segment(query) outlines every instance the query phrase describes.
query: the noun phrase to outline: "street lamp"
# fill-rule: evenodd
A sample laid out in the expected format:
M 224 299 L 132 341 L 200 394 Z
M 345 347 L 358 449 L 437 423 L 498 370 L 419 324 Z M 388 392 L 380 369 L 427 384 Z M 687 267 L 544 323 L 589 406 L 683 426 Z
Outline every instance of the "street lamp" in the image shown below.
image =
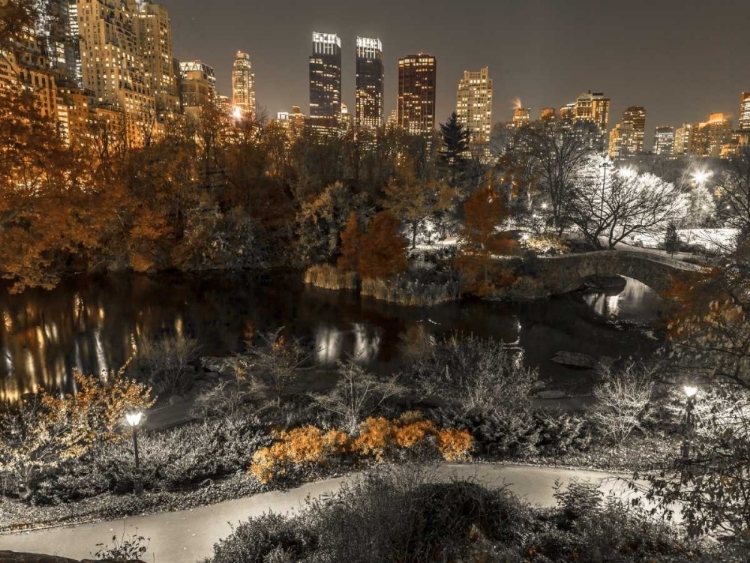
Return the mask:
M 135 480 L 134 487 L 136 495 L 142 493 L 142 484 L 140 478 L 139 453 L 137 437 L 138 429 L 143 417 L 143 413 L 139 411 L 134 411 L 136 412 L 127 413 L 125 418 L 127 423 L 132 429 L 135 460 Z
M 689 459 L 690 439 L 692 428 L 692 416 L 695 404 L 698 388 L 694 386 L 686 385 L 683 390 L 687 398 L 685 423 L 686 427 L 685 439 L 683 443 L 683 461 L 687 461 Z
M 702 187 L 708 180 L 712 176 L 712 172 L 705 170 L 698 170 L 693 172 L 691 176 L 692 180 L 698 185 Z

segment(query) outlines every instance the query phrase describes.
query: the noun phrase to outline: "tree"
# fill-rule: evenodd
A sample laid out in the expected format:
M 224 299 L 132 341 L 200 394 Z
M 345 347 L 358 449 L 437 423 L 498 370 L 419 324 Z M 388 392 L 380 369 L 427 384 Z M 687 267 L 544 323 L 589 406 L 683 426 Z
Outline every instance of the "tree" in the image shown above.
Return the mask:
M 729 160 L 720 191 L 721 208 L 727 213 L 729 225 L 738 229 L 743 237 L 750 237 L 750 147 L 742 147 L 738 154 Z
M 377 214 L 371 221 L 366 232 L 362 237 L 360 247 L 360 254 L 358 264 L 358 273 L 361 278 L 380 279 L 388 279 L 404 272 L 407 266 L 406 250 L 407 246 L 406 240 L 400 233 L 400 224 L 390 211 L 384 211 Z
M 592 146 L 599 134 L 597 126 L 590 124 L 571 125 L 540 122 L 523 128 L 514 143 L 515 149 L 522 152 L 530 158 L 536 172 L 527 171 L 526 175 L 539 177 L 541 186 L 549 201 L 551 218 L 558 233 L 561 236 L 569 224 L 568 215 L 568 206 L 574 186 L 574 178 L 592 152 Z
M 680 240 L 679 235 L 677 231 L 677 226 L 675 222 L 671 221 L 668 225 L 666 230 L 665 239 L 664 243 L 665 251 L 671 255 L 673 255 L 679 251 L 680 247 Z
M 640 174 L 630 169 L 612 168 L 608 161 L 599 157 L 591 157 L 575 176 L 575 188 L 572 193 L 569 207 L 571 221 L 580 228 L 587 241 L 595 248 L 604 248 L 601 239 L 605 239 L 607 247 L 611 249 L 633 234 L 656 234 L 684 214 L 688 202 L 681 190 L 650 174 Z
M 359 222 L 358 215 L 354 212 L 350 215 L 345 228 L 341 234 L 341 254 L 338 259 L 337 264 L 338 269 L 345 272 L 352 272 L 358 270 L 361 243 L 363 232 Z
M 411 247 L 415 249 L 418 234 L 423 223 L 439 212 L 444 211 L 451 207 L 455 191 L 446 184 L 433 179 L 425 180 L 418 177 L 413 159 L 406 156 L 396 169 L 396 175 L 388 184 L 385 189 L 385 198 L 383 202 L 385 209 L 389 210 L 404 224 L 408 226 L 411 232 Z
M 63 461 L 82 456 L 97 444 L 119 441 L 124 436 L 119 430 L 124 421 L 125 414 L 133 410 L 143 411 L 153 405 L 150 388 L 124 377 L 124 368 L 103 382 L 94 376 L 85 376 L 79 372 L 75 373 L 76 393 L 61 396 L 43 391 L 35 396 L 25 396 L 17 407 L 3 411 L 0 415 L 0 471 L 13 476 L 18 487 L 28 493 L 34 479 L 41 473 L 56 467 Z
M 509 213 L 503 200 L 490 186 L 476 191 L 464 205 L 464 225 L 459 237 L 459 248 L 456 264 L 469 290 L 480 295 L 491 292 L 494 287 L 493 278 L 499 268 L 496 257 L 509 254 L 516 246 L 514 241 L 502 234 L 498 234 L 498 229 L 507 218 Z
M 282 397 L 289 385 L 295 381 L 305 367 L 311 356 L 310 351 L 299 341 L 295 339 L 288 341 L 282 333 L 283 327 L 261 336 L 261 343 L 249 349 L 247 365 L 250 369 L 256 369 L 256 384 L 258 388 L 264 388 L 271 395 L 276 406 L 281 406 Z
M 377 410 L 382 404 L 390 398 L 401 393 L 402 389 L 396 382 L 396 378 L 380 379 L 369 373 L 355 361 L 351 360 L 346 362 L 338 362 L 338 372 L 339 378 L 333 389 L 325 394 L 312 394 L 311 397 L 323 408 L 339 416 L 341 420 L 343 429 L 351 435 L 356 433 L 362 421 Z
M 452 112 L 445 124 L 440 124 L 440 128 L 442 136 L 442 146 L 440 156 L 442 162 L 450 167 L 460 168 L 461 163 L 466 159 L 469 149 L 470 131 L 458 119 L 457 112 Z
M 17 42 L 23 39 L 28 29 L 33 29 L 38 16 L 37 6 L 34 0 L 7 0 L 0 3 L 0 53 L 10 48 Z

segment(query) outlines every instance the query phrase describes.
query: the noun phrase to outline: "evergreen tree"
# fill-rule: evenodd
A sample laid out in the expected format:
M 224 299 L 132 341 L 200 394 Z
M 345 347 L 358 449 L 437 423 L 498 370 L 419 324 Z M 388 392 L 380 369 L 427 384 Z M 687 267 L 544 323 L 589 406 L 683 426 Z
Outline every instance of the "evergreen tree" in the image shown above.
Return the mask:
M 452 168 L 459 168 L 465 163 L 469 149 L 470 131 L 463 124 L 459 122 L 455 111 L 449 117 L 446 123 L 440 125 L 443 146 L 441 152 L 441 161 L 448 166 Z
M 345 228 L 341 233 L 341 254 L 338 260 L 337 265 L 339 270 L 348 272 L 357 270 L 359 262 L 360 249 L 363 233 L 359 223 L 357 213 L 353 211 L 350 215 Z
M 674 255 L 675 253 L 679 251 L 680 244 L 680 240 L 677 231 L 677 226 L 674 222 L 670 222 L 667 228 L 665 236 L 665 249 L 670 255 Z

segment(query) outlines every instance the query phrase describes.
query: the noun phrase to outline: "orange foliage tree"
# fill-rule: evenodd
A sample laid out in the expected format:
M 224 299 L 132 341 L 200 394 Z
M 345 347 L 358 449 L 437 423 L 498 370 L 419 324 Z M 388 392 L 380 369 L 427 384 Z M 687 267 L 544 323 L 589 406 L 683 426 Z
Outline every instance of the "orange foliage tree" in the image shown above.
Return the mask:
M 345 272 L 352 272 L 358 270 L 361 241 L 363 236 L 363 232 L 360 225 L 357 213 L 353 212 L 349 217 L 345 228 L 341 233 L 341 254 L 337 262 L 338 269 Z
M 496 286 L 492 280 L 498 276 L 501 269 L 497 263 L 496 256 L 510 254 L 516 247 L 515 242 L 503 234 L 499 234 L 497 231 L 509 214 L 506 204 L 493 188 L 487 187 L 476 191 L 464 205 L 464 225 L 459 238 L 459 250 L 455 264 L 461 273 L 466 289 L 478 295 L 485 295 L 492 292 Z
M 360 245 L 360 254 L 358 262 L 358 272 L 361 278 L 378 279 L 388 279 L 404 272 L 407 266 L 407 259 L 406 254 L 407 244 L 400 232 L 400 223 L 390 212 L 384 211 L 377 214 L 369 224 L 367 232 L 362 237 Z
M 150 388 L 124 377 L 124 368 L 103 382 L 94 376 L 85 376 L 79 372 L 75 372 L 76 393 L 61 396 L 43 391 L 32 397 L 25 397 L 19 405 L 0 414 L 0 472 L 13 477 L 20 489 L 28 491 L 29 485 L 35 476 L 45 470 L 55 467 L 64 460 L 81 457 L 98 443 L 116 442 L 124 436 L 118 430 L 127 412 L 134 410 L 144 410 L 153 405 Z

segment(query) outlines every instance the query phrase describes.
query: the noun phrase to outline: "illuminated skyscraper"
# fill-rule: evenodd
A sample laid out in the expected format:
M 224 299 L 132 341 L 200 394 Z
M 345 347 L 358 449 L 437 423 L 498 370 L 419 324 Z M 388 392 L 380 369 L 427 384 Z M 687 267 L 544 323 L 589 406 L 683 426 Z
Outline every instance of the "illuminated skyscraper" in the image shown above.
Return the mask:
M 398 125 L 410 133 L 415 134 L 431 133 L 435 127 L 436 75 L 436 57 L 421 53 L 399 59 L 398 110 Z
M 690 139 L 689 150 L 689 154 L 697 156 L 718 158 L 723 155 L 725 146 L 731 143 L 732 139 L 732 118 L 721 113 L 715 114 L 711 114 L 707 122 L 695 124 L 693 133 Z
M 540 120 L 546 122 L 553 122 L 556 118 L 556 112 L 555 108 L 551 107 L 547 107 L 542 109 L 540 113 Z
M 486 67 L 477 72 L 465 71 L 463 77 L 458 84 L 457 107 L 457 114 L 459 122 L 465 125 L 470 133 L 470 138 L 473 143 L 478 144 L 489 142 L 492 124 L 493 82 L 489 77 L 489 71 Z
M 172 44 L 171 22 L 166 8 L 150 1 L 141 1 L 137 14 L 137 33 L 139 52 L 143 58 L 147 76 L 158 112 L 171 111 L 179 111 L 180 106 L 179 80 L 175 71 Z
M 622 123 L 626 126 L 632 126 L 632 134 L 628 139 L 627 145 L 625 145 L 628 155 L 636 155 L 642 153 L 644 149 L 645 128 L 646 116 L 646 112 L 645 108 L 638 106 L 633 106 L 626 109 L 623 113 Z
M 603 136 L 608 130 L 610 102 L 610 98 L 605 98 L 603 93 L 593 93 L 590 91 L 578 97 L 575 103 L 574 116 L 575 123 L 588 122 L 594 123 L 599 129 Z
M 522 107 L 519 104 L 519 107 L 516 107 L 513 113 L 512 124 L 511 124 L 513 128 L 519 128 L 529 124 L 531 121 L 531 109 Z
M 382 126 L 384 121 L 384 70 L 382 44 L 378 38 L 365 38 L 357 37 L 356 44 L 356 112 L 355 123 L 357 127 L 370 127 L 377 128 Z
M 234 62 L 232 76 L 232 102 L 234 117 L 252 119 L 256 112 L 256 100 L 254 86 L 254 75 L 249 55 L 246 53 L 238 51 Z
M 151 79 L 139 38 L 138 17 L 138 5 L 132 0 L 79 0 L 77 4 L 83 86 L 94 93 L 94 103 L 110 105 L 136 119 L 155 113 L 155 100 Z
M 738 131 L 750 131 L 750 92 L 743 92 L 741 98 L 741 104 L 739 116 L 739 120 Z
M 180 72 L 180 91 L 181 103 L 184 113 L 193 117 L 197 117 L 200 113 L 201 109 L 207 104 L 216 102 L 216 82 L 213 68 L 199 61 L 186 61 L 179 64 Z
M 654 150 L 654 154 L 661 156 L 671 156 L 674 154 L 675 144 L 675 131 L 673 127 L 665 126 L 663 127 L 657 127 L 655 131 Z
M 690 154 L 690 147 L 695 128 L 693 124 L 688 123 L 684 123 L 682 127 L 678 128 L 675 132 L 675 139 L 673 153 L 676 156 L 684 156 Z
M 313 32 L 312 37 L 312 54 L 309 60 L 310 99 L 310 117 L 312 125 L 330 128 L 337 127 L 341 112 L 341 40 L 336 34 Z

